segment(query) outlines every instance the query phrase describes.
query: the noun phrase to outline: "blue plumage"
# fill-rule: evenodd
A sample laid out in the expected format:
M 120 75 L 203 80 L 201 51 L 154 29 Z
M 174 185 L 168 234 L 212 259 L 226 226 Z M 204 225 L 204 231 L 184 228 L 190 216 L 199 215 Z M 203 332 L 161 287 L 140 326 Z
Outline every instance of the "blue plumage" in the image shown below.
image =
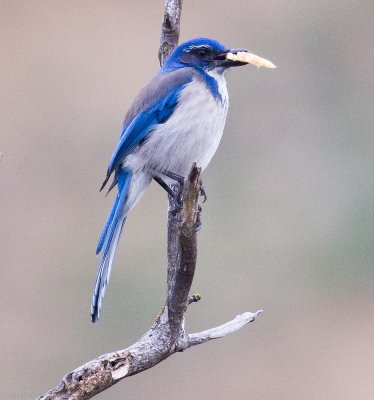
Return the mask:
M 143 140 L 150 131 L 154 125 L 164 123 L 171 114 L 176 106 L 179 94 L 186 83 L 190 82 L 189 76 L 183 85 L 180 85 L 170 88 L 169 92 L 163 97 L 161 99 L 157 99 L 153 105 L 148 109 L 139 113 L 131 122 L 129 125 L 124 126 L 122 131 L 120 140 L 114 152 L 109 164 L 108 173 L 111 174 L 119 165 L 127 154 L 133 150 L 136 145 Z
M 122 212 L 130 184 L 132 173 L 126 170 L 120 170 L 118 177 L 118 193 L 114 204 L 101 236 L 98 246 L 97 252 L 103 251 L 97 275 L 95 287 L 93 296 L 91 309 L 92 321 L 94 322 L 98 321 L 101 304 L 110 275 L 112 263 L 116 249 L 126 218 Z
M 115 200 L 110 213 L 108 217 L 103 230 L 100 237 L 97 247 L 96 251 L 96 255 L 98 255 L 101 251 L 106 238 L 108 229 L 111 225 L 114 215 L 115 211 L 116 211 L 119 199 L 119 193 L 118 193 Z
M 97 250 L 101 255 L 91 307 L 92 322 L 98 321 L 106 286 L 108 282 L 114 257 L 123 226 L 129 213 L 154 178 L 168 182 L 170 173 L 186 176 L 193 162 L 204 169 L 208 165 L 218 146 L 224 127 L 228 106 L 228 98 L 224 73 L 226 69 L 243 63 L 226 60 L 226 55 L 229 50 L 222 44 L 212 39 L 198 38 L 185 43 L 176 48 L 164 65 L 145 88 L 137 96 L 125 117 L 120 139 L 111 158 L 102 188 L 106 185 L 110 177 L 114 172 L 114 180 L 109 190 L 117 184 L 118 193 L 98 243 Z

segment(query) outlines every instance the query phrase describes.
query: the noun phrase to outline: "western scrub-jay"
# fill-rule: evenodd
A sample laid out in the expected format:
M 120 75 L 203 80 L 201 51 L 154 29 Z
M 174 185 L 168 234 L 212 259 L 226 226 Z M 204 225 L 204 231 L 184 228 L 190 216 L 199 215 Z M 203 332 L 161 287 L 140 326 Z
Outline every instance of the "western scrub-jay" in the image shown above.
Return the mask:
M 207 167 L 219 144 L 224 128 L 229 102 L 224 73 L 230 67 L 244 65 L 248 63 L 273 68 L 273 64 L 241 49 L 228 49 L 218 41 L 206 38 L 197 38 L 179 45 L 171 54 L 163 66 L 148 84 L 140 92 L 125 116 L 121 136 L 110 161 L 102 190 L 113 173 L 115 175 L 109 190 L 118 185 L 118 193 L 99 240 L 96 253 L 101 255 L 91 307 L 92 322 L 98 321 L 106 286 L 108 282 L 116 250 L 126 218 L 154 178 L 167 192 L 172 193 L 168 183 L 177 177 L 186 177 L 194 161 L 202 170 Z

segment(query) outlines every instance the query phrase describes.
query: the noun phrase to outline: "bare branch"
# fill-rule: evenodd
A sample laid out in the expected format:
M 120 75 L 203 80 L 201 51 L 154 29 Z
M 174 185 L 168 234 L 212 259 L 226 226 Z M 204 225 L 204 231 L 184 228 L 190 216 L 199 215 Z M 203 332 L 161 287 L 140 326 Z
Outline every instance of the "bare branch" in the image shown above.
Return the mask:
M 102 355 L 71 372 L 64 377 L 59 385 L 47 392 L 44 396 L 40 396 L 37 400 L 87 400 L 125 378 L 139 373 L 154 366 L 176 352 L 185 350 L 190 347 L 233 333 L 256 318 L 261 311 L 253 314 L 248 312 L 238 316 L 233 320 L 218 327 L 201 332 L 188 335 L 184 330 L 184 317 L 188 303 L 200 300 L 200 295 L 196 294 L 189 297 L 189 293 L 193 278 L 196 262 L 196 225 L 197 215 L 199 211 L 198 202 L 200 180 L 200 169 L 194 165 L 183 188 L 183 209 L 178 209 L 174 199 L 170 199 L 169 212 L 169 243 L 168 292 L 166 304 L 151 329 L 147 332 L 133 345 L 125 349 Z
M 199 179 L 201 170 L 194 165 L 184 185 L 183 192 L 183 210 L 178 210 L 177 199 L 169 197 L 168 228 L 168 290 L 167 303 L 168 317 L 172 327 L 177 330 L 183 329 L 183 321 L 185 312 L 189 303 L 189 294 L 193 279 L 196 265 L 197 253 L 196 223 L 198 210 L 198 202 L 200 183 Z M 179 184 L 175 184 L 174 190 L 180 190 Z
M 165 5 L 164 16 L 162 24 L 162 30 L 160 42 L 160 46 L 158 55 L 161 67 L 172 51 L 177 45 L 179 40 L 180 26 L 180 20 L 182 8 L 183 0 L 165 0 Z
M 235 332 L 240 329 L 247 324 L 254 321 L 258 315 L 262 313 L 262 309 L 254 313 L 247 312 L 237 316 L 232 320 L 224 324 L 217 327 L 206 330 L 201 332 L 188 335 L 188 347 L 190 347 L 201 344 L 214 339 L 221 338 Z

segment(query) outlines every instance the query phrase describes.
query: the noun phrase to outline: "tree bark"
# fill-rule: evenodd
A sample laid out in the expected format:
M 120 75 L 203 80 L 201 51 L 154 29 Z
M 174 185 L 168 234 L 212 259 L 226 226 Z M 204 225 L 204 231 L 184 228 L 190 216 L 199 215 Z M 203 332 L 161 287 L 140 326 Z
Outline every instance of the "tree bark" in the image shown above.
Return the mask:
M 162 30 L 161 34 L 159 51 L 158 55 L 161 67 L 165 61 L 173 50 L 177 45 L 179 40 L 180 26 L 180 21 L 182 9 L 183 0 L 165 0 L 164 16 L 162 24 Z

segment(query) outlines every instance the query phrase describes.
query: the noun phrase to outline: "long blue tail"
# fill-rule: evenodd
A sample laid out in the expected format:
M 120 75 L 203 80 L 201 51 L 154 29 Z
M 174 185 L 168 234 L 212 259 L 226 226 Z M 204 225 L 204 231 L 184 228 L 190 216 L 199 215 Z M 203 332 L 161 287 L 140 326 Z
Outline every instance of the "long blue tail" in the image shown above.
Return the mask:
M 129 188 L 132 176 L 131 172 L 124 170 L 120 170 L 118 174 L 118 193 L 101 235 L 97 248 L 96 254 L 101 253 L 101 257 L 96 279 L 95 287 L 92 300 L 91 313 L 92 322 L 98 322 L 106 287 L 109 281 L 112 265 L 116 250 L 126 218 L 123 211 Z

